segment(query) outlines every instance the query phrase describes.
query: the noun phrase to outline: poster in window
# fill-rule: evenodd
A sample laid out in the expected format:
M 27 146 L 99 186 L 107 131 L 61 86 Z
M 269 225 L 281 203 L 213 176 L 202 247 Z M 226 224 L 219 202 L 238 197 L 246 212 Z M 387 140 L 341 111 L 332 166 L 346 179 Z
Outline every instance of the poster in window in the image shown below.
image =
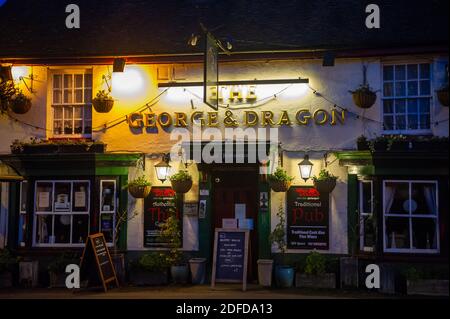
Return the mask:
M 306 249 L 329 250 L 329 194 L 321 194 L 313 187 L 296 187 L 294 186 L 289 189 L 287 197 L 287 247 L 290 249 Z
M 167 247 L 168 243 L 163 241 L 160 237 L 160 229 L 159 225 L 164 222 L 169 217 L 171 210 L 175 211 L 177 217 L 180 221 L 182 228 L 181 215 L 177 208 L 176 193 L 169 187 L 152 187 L 150 194 L 144 199 L 144 247 Z
M 84 192 L 75 192 L 74 196 L 75 206 L 75 207 L 79 208 L 87 206 L 86 205 L 86 193 Z
M 41 208 L 45 209 L 49 207 L 50 205 L 50 192 L 39 192 L 38 195 L 38 207 Z

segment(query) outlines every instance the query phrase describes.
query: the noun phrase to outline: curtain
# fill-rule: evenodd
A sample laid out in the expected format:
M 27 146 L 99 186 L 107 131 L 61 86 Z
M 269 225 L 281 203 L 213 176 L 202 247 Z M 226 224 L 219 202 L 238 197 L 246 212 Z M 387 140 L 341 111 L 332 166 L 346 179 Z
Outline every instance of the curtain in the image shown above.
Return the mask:
M 385 198 L 384 199 L 384 214 L 388 214 L 393 204 L 396 192 L 396 186 L 393 184 L 385 184 L 384 193 Z M 389 239 L 388 228 L 386 223 L 385 236 L 385 241 L 387 245 L 389 243 Z M 392 242 L 394 243 L 396 238 L 392 238 Z
M 436 215 L 437 213 L 436 193 L 436 187 L 433 185 L 425 185 L 424 188 L 424 194 L 426 201 L 427 205 L 429 209 L 430 214 Z

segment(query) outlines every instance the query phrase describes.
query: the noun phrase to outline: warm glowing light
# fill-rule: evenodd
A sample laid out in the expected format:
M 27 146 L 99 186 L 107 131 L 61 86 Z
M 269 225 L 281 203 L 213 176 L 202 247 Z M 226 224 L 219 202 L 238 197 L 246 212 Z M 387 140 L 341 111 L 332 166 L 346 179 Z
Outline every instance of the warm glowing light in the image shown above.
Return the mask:
M 26 66 L 13 66 L 11 69 L 12 77 L 13 75 L 13 80 L 16 82 L 20 81 L 22 77 L 29 77 L 30 71 L 30 67 Z
M 192 99 L 196 99 L 202 100 L 203 98 L 203 87 L 197 86 L 193 87 L 173 87 L 169 88 L 166 94 L 167 94 L 167 98 L 170 102 L 175 103 L 187 103 Z
M 265 99 L 275 95 L 278 97 L 284 97 L 282 98 L 292 99 L 301 97 L 307 93 L 308 89 L 307 84 L 301 83 L 296 83 L 294 84 L 279 84 L 257 85 L 256 88 L 256 94 L 259 99 Z
M 142 69 L 137 66 L 129 66 L 127 65 L 123 73 L 112 73 L 112 93 L 114 97 L 124 97 L 135 96 L 142 93 L 145 89 L 146 75 Z

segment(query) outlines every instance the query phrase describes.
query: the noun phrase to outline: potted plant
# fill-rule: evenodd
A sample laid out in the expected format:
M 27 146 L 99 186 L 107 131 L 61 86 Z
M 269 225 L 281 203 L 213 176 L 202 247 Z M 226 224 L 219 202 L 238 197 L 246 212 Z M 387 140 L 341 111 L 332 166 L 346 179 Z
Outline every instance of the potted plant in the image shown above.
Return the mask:
M 320 193 L 330 193 L 333 191 L 336 186 L 337 177 L 331 174 L 331 173 L 324 169 L 322 169 L 319 173 L 319 175 L 313 177 L 314 186 L 319 192 Z
M 135 261 L 130 264 L 131 271 L 130 274 L 130 281 L 133 285 L 142 286 L 151 286 L 168 285 L 168 270 L 167 257 L 165 253 L 161 252 L 150 252 L 142 255 Z
M 367 109 L 371 107 L 375 104 L 377 97 L 376 92 L 373 91 L 367 83 L 363 84 L 355 90 L 350 92 L 352 95 L 353 100 L 356 106 L 357 106 L 363 109 Z
M 446 84 L 436 91 L 437 96 L 439 101 L 442 106 L 448 107 L 449 105 L 449 87 L 448 83 Z
M 10 99 L 9 106 L 12 111 L 17 114 L 24 114 L 28 112 L 32 106 L 31 99 L 25 95 L 22 91 L 19 91 Z
M 114 101 L 110 94 L 110 92 L 106 92 L 105 90 L 100 90 L 92 101 L 92 104 L 97 113 L 106 113 L 110 112 L 114 104 Z
M 412 142 L 406 136 L 402 135 L 392 135 L 387 137 L 388 142 L 387 147 L 387 151 L 406 151 L 411 149 L 412 147 Z
M 370 147 L 368 139 L 363 135 L 362 135 L 357 138 L 357 150 L 360 151 L 365 151 L 370 149 Z
M 281 255 L 281 263 L 275 267 L 275 278 L 277 286 L 283 288 L 288 288 L 293 286 L 295 273 L 294 267 L 288 265 L 285 261 L 287 245 L 286 244 L 286 229 L 284 212 L 282 202 L 280 205 L 277 214 L 279 221 L 269 237 L 271 243 L 276 245 Z M 270 277 L 272 274 L 270 271 Z M 265 274 L 268 275 L 268 272 Z
M 292 181 L 294 178 L 288 175 L 285 170 L 284 170 L 280 167 L 278 167 L 274 173 L 269 175 L 268 178 L 268 182 L 271 188 L 274 192 L 285 192 L 290 188 Z
M 48 265 L 47 269 L 49 274 L 49 284 L 50 288 L 66 288 L 65 282 L 66 276 L 65 270 L 67 265 L 72 264 L 79 264 L 80 261 L 77 255 L 67 253 L 63 253 L 51 261 Z
M 126 186 L 127 187 L 130 194 L 135 198 L 144 198 L 148 196 L 151 190 L 151 183 L 143 176 L 141 176 L 129 182 Z
M 173 282 L 176 283 L 187 284 L 189 277 L 189 267 L 183 258 L 183 252 L 181 251 L 182 245 L 182 238 L 180 226 L 180 221 L 177 217 L 176 211 L 173 209 L 169 209 L 169 215 L 164 222 L 159 224 L 160 232 L 160 236 L 161 241 L 167 243 L 169 248 L 169 251 L 167 255 L 167 261 L 170 266 L 170 271 Z
M 12 81 L 5 81 L 0 83 L 0 111 L 4 112 L 8 109 L 10 102 L 11 98 L 13 97 L 16 92 L 16 90 Z
M 296 276 L 296 287 L 303 288 L 313 288 L 336 289 L 336 277 L 334 273 L 326 273 L 327 259 L 324 255 L 317 252 L 318 251 L 313 251 L 306 257 L 306 265 L 304 269 L 304 273 L 298 273 Z
M 171 176 L 170 175 L 170 180 L 172 187 L 173 190 L 177 193 L 187 193 L 191 188 L 193 183 L 192 178 L 192 176 L 185 170 L 180 170 L 179 172 Z
M 432 269 L 430 269 L 427 271 L 419 270 L 415 267 L 408 267 L 404 273 L 404 277 L 406 278 L 406 293 L 409 295 L 444 296 L 449 296 L 449 291 L 448 268 L 447 273 L 442 276 L 442 274 L 434 275 Z M 445 277 L 448 279 L 441 279 Z
M 9 288 L 13 286 L 13 271 L 16 264 L 17 266 L 17 259 L 12 256 L 8 249 L 3 249 L 1 250 L 0 251 L 0 288 Z

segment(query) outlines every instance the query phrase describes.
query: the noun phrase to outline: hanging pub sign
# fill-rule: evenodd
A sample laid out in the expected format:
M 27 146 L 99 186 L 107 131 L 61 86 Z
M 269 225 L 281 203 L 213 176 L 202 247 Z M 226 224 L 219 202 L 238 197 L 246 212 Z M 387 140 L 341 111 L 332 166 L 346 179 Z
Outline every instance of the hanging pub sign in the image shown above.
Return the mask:
M 204 66 L 204 103 L 208 105 L 215 110 L 218 110 L 218 81 L 219 77 L 218 62 L 218 48 L 217 41 L 211 33 L 207 32 L 205 34 L 205 43 Z
M 294 186 L 289 189 L 287 196 L 287 245 L 288 249 L 306 249 L 329 250 L 329 194 L 321 194 L 313 187 L 298 187 Z
M 180 218 L 180 213 L 177 208 L 177 203 L 176 194 L 171 187 L 152 187 L 150 194 L 144 199 L 144 247 L 167 247 L 168 243 L 163 242 L 160 236 L 160 231 L 159 224 L 164 223 L 169 216 L 171 210 L 175 210 L 179 220 Z

